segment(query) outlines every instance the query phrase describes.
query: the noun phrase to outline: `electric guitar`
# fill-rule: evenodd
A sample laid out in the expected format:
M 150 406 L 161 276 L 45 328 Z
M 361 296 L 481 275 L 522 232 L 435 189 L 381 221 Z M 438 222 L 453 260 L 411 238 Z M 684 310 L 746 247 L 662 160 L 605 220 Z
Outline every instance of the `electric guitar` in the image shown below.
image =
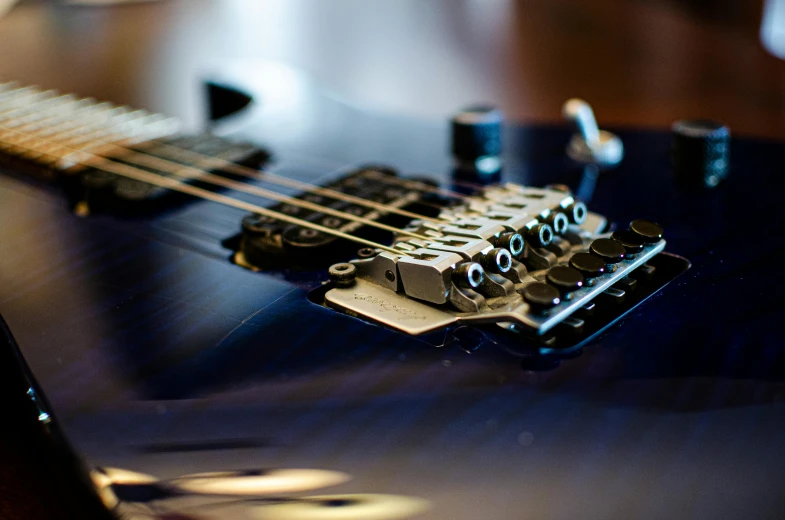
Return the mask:
M 237 74 L 224 72 L 209 82 L 212 132 L 184 136 L 169 117 L 33 87 L 5 84 L 0 87 L 0 145 L 6 165 L 0 178 L 1 312 L 47 397 L 65 434 L 90 470 L 97 495 L 116 516 L 131 518 L 323 518 L 734 517 L 779 518 L 782 512 L 784 354 L 778 332 L 782 317 L 779 240 L 785 228 L 779 205 L 783 183 L 776 160 L 781 143 L 734 139 L 731 174 L 716 190 L 681 192 L 672 178 L 668 132 L 619 130 L 626 154 L 618 168 L 600 172 L 572 161 L 564 152 L 573 132 L 568 126 L 507 126 L 499 162 L 456 166 L 448 150 L 448 127 L 369 113 L 332 98 L 292 72 L 294 102 L 281 104 Z

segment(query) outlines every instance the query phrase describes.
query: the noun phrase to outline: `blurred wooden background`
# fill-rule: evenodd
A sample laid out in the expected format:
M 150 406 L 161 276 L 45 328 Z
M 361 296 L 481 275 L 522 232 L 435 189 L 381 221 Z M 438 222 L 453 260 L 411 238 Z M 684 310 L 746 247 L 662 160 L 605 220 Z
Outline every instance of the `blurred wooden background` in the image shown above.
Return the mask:
M 305 70 L 340 96 L 369 109 L 426 118 L 443 118 L 466 102 L 493 101 L 503 108 L 510 119 L 523 122 L 560 120 L 560 105 L 567 97 L 580 96 L 591 102 L 603 124 L 667 128 L 677 118 L 706 116 L 726 121 L 736 133 L 785 138 L 785 63 L 766 53 L 759 41 L 762 0 L 480 0 L 165 0 L 116 6 L 90 7 L 54 2 L 23 2 L 0 19 L 0 76 L 173 113 L 192 121 L 201 119 L 199 80 L 213 64 L 236 60 L 271 59 Z

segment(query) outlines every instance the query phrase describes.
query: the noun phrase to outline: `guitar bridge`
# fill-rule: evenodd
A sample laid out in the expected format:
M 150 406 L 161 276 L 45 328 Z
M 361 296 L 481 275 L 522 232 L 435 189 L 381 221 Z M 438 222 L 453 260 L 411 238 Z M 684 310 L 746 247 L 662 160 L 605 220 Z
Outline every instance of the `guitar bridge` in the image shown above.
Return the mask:
M 607 221 L 564 192 L 509 184 L 488 187 L 458 205 L 442 210 L 439 223 L 414 221 L 407 227 L 428 237 L 427 241 L 398 236 L 394 244 L 400 255 L 386 251 L 331 267 L 331 283 L 321 298 L 327 307 L 413 335 L 424 335 L 442 329 L 467 325 L 486 327 L 493 324 L 498 332 L 526 337 L 544 348 L 570 348 L 598 332 L 651 295 L 689 266 L 687 261 L 664 253 L 666 244 L 660 226 L 644 220 L 633 221 L 629 229 L 606 233 Z

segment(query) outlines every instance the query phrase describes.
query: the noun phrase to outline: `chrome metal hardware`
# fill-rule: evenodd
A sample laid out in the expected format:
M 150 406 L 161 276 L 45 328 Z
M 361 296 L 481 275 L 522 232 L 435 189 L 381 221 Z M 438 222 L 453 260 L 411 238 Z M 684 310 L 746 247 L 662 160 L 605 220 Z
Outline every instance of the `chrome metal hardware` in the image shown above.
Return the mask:
M 418 334 L 454 323 L 498 323 L 543 334 L 607 291 L 664 249 L 664 240 L 646 244 L 643 250 L 607 267 L 601 274 L 584 279 L 582 273 L 569 266 L 570 260 L 576 253 L 591 254 L 593 242 L 606 244 L 611 234 L 600 234 L 607 222 L 602 216 L 589 212 L 585 205 L 561 189 L 538 189 L 509 184 L 489 188 L 441 212 L 441 221 L 415 221 L 407 228 L 429 238 L 425 240 L 398 236 L 395 247 L 403 254 L 384 252 L 373 257 L 351 261 L 357 266 L 357 284 L 349 288 L 332 288 L 325 293 L 325 304 L 413 334 Z M 551 307 L 526 299 L 534 293 L 526 287 L 547 284 L 556 297 Z

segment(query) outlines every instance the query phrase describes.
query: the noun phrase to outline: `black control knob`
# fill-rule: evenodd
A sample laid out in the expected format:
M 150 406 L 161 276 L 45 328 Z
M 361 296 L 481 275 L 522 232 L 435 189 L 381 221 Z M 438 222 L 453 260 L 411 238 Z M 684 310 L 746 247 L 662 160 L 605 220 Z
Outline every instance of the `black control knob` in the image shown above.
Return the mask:
M 677 182 L 681 185 L 690 188 L 712 188 L 716 186 L 727 176 L 729 169 L 730 137 L 730 131 L 727 126 L 715 121 L 707 120 L 681 120 L 672 125 L 672 162 Z
M 546 278 L 549 283 L 564 293 L 574 292 L 584 286 L 584 278 L 580 271 L 571 267 L 564 265 L 558 265 L 551 268 L 547 273 Z
M 663 228 L 657 224 L 647 220 L 638 219 L 631 222 L 630 227 L 630 231 L 637 235 L 646 243 L 650 244 L 658 242 L 663 238 Z
M 504 118 L 502 112 L 494 107 L 488 106 L 473 106 L 465 109 L 454 116 L 451 122 L 452 132 L 452 154 L 461 167 L 476 169 L 478 173 L 491 174 L 496 173 L 501 169 L 502 129 Z
M 625 250 L 623 246 L 614 240 L 606 238 L 602 238 L 593 241 L 590 247 L 590 252 L 602 259 L 607 264 L 612 264 L 620 262 L 625 258 Z
M 521 294 L 525 301 L 529 303 L 534 312 L 542 312 L 554 307 L 561 302 L 559 291 L 554 287 L 542 282 L 536 282 L 528 285 L 524 288 Z

